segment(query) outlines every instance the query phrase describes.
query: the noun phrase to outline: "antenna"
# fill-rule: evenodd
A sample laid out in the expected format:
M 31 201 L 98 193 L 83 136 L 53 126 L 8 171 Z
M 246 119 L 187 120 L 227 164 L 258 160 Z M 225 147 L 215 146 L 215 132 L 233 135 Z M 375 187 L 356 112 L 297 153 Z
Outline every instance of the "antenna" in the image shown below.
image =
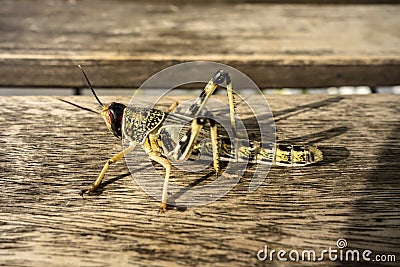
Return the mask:
M 91 90 L 97 101 L 100 105 L 102 107 L 104 106 L 99 99 L 96 94 L 87 76 L 85 72 L 81 66 L 82 65 L 77 65 L 78 67 L 82 72 Z
M 89 111 L 94 113 L 99 114 L 99 112 L 97 112 L 91 109 L 84 107 L 83 107 L 79 105 L 63 99 L 60 98 L 56 98 L 59 100 L 74 106 L 84 110 Z

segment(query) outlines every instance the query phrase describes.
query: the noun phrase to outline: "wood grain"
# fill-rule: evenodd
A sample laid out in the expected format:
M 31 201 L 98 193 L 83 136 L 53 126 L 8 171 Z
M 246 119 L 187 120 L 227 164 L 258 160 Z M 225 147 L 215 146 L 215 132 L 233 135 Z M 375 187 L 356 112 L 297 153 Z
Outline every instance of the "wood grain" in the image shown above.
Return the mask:
M 285 5 L 235 1 L 200 4 L 186 4 L 164 1 L 148 3 L 144 1 L 104 1 L 100 0 L 86 1 L 21 1 L 4 0 L 0 12 L 0 86 L 81 87 L 85 85 L 75 68 L 76 63 L 85 65 L 89 71 L 97 74 L 93 77 L 98 87 L 137 87 L 150 76 L 166 67 L 183 62 L 200 60 L 221 62 L 237 68 L 248 75 L 261 87 L 316 87 L 350 85 L 400 85 L 400 34 L 397 27 L 400 23 L 399 5 Z
M 253 193 L 248 193 L 249 177 L 245 175 L 232 191 L 217 201 L 195 208 L 168 210 L 165 216 L 157 215 L 158 202 L 147 195 L 134 181 L 123 162 L 109 168 L 104 185 L 98 194 L 81 198 L 78 192 L 93 181 L 107 159 L 121 150 L 119 142 L 110 134 L 99 116 L 70 106 L 53 97 L 0 97 L 1 147 L 0 180 L 0 265 L 11 266 L 176 266 L 199 265 L 225 266 L 288 265 L 278 261 L 262 263 L 257 260 L 256 253 L 266 245 L 274 250 L 335 249 L 338 238 L 346 238 L 349 249 L 372 250 L 376 254 L 395 254 L 399 261 L 400 241 L 400 194 L 399 165 L 400 147 L 399 96 L 368 95 L 364 96 L 267 96 L 277 125 L 277 136 L 280 141 L 314 143 L 322 149 L 325 159 L 319 164 L 303 168 L 272 168 L 262 185 Z M 92 97 L 67 97 L 71 101 L 95 110 L 96 104 Z M 126 97 L 101 97 L 104 102 L 111 101 L 130 102 Z M 340 263 L 326 260 L 317 265 L 339 267 Z M 365 262 L 352 262 L 352 266 L 365 266 Z M 144 158 L 134 158 L 139 165 Z M 164 106 L 173 99 L 164 99 Z M 302 261 L 301 265 L 316 265 Z M 258 96 L 246 100 L 257 101 Z

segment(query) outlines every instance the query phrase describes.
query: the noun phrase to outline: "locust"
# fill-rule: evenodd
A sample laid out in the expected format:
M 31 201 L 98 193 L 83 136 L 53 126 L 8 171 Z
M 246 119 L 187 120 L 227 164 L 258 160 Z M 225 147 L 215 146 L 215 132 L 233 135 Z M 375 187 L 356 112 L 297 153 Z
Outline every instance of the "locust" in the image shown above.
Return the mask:
M 89 187 L 81 190 L 81 195 L 93 193 L 98 189 L 110 165 L 115 163 L 134 150 L 137 145 L 141 146 L 151 160 L 161 164 L 165 171 L 163 187 L 159 212 L 163 213 L 167 210 L 168 186 L 172 168 L 171 161 L 183 161 L 195 159 L 201 154 L 211 155 L 212 159 L 212 166 L 217 176 L 221 174 L 220 161 L 236 162 L 241 161 L 252 163 L 263 163 L 281 166 L 303 166 L 313 164 L 323 159 L 322 153 L 317 147 L 305 144 L 301 145 L 283 144 L 263 144 L 257 141 L 246 140 L 238 138 L 236 131 L 235 102 L 231 79 L 229 73 L 221 69 L 216 72 L 208 82 L 194 102 L 183 112 L 177 113 L 178 102 L 174 102 L 166 111 L 153 108 L 128 106 L 121 103 L 113 102 L 104 105 L 97 95 L 87 75 L 82 67 L 78 65 L 93 95 L 101 108 L 100 112 L 85 108 L 65 100 L 61 100 L 77 107 L 97 113 L 103 118 L 108 129 L 115 137 L 128 141 L 129 145 L 122 151 L 108 159 L 94 183 Z M 209 98 L 215 91 L 217 87 L 226 82 L 227 95 L 229 106 L 230 123 L 232 128 L 232 136 L 228 137 L 218 133 L 218 125 L 212 117 L 207 115 L 205 107 Z M 209 135 L 208 141 L 199 142 L 199 136 Z

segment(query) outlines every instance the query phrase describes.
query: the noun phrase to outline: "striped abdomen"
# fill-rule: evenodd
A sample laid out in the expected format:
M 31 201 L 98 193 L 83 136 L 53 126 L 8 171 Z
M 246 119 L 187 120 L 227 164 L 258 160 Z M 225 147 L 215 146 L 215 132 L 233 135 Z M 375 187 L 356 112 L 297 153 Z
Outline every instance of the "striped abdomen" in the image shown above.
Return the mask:
M 322 160 L 322 152 L 316 147 L 309 145 L 294 145 L 277 143 L 275 147 L 273 144 L 261 144 L 260 142 L 243 140 L 239 139 L 238 142 L 238 161 L 247 161 L 251 163 L 271 163 L 280 166 L 302 166 L 312 164 Z M 220 148 L 220 161 L 232 161 L 236 158 L 231 146 L 231 142 L 229 138 L 219 138 Z M 212 148 L 211 141 L 207 141 L 196 145 L 192 154 L 195 156 L 201 154 L 212 155 Z

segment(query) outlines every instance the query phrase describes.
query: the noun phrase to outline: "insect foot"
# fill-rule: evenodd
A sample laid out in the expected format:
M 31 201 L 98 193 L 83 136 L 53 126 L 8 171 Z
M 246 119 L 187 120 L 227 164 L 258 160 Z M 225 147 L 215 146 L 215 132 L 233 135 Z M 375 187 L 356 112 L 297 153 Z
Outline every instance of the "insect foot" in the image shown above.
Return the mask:
M 87 189 L 82 189 L 80 193 L 80 196 L 83 197 L 84 197 L 84 194 L 88 194 L 89 192 L 89 190 Z
M 164 214 L 165 213 L 167 208 L 167 204 L 164 202 L 162 202 L 159 209 L 158 214 Z
M 90 188 L 86 189 L 82 189 L 80 193 L 81 197 L 82 197 L 86 194 L 90 194 L 94 192 L 96 189 L 96 187 L 92 186 Z

